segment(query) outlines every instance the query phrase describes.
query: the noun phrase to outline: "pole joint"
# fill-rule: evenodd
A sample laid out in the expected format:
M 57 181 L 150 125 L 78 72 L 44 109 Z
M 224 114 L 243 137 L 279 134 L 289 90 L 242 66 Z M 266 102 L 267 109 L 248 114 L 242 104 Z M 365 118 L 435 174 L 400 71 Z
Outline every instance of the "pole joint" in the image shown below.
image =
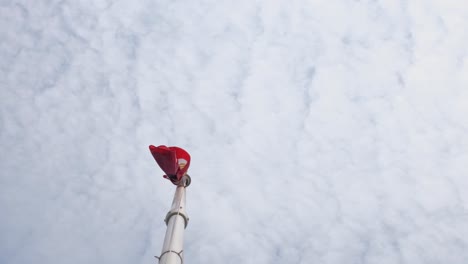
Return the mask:
M 158 261 L 160 261 L 162 257 L 166 254 L 170 253 L 174 253 L 174 254 L 178 255 L 181 261 L 181 264 L 183 263 L 183 258 L 182 256 L 183 250 L 179 251 L 181 252 L 177 252 L 172 250 L 168 250 L 164 252 L 159 256 L 160 257 L 156 256 L 154 257 L 158 259 Z
M 168 225 L 168 223 L 171 217 L 174 216 L 181 216 L 184 220 L 184 228 L 186 228 L 188 224 L 189 220 L 189 219 L 185 214 L 181 212 L 169 211 L 166 216 L 164 222 L 165 220 L 166 225 Z

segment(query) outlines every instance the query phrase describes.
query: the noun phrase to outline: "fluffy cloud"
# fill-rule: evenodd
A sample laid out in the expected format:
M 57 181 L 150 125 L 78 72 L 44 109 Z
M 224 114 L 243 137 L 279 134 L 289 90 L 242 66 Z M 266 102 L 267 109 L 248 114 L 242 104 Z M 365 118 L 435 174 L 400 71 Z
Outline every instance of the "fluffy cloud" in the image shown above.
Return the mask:
M 161 248 L 165 227 L 163 219 L 171 201 L 173 188 L 162 176 L 146 147 L 150 144 L 178 145 L 187 149 L 193 157 L 190 173 L 194 182 L 188 189 L 188 210 L 191 220 L 186 233 L 186 263 L 267 263 L 466 263 L 468 259 L 467 193 L 462 190 L 468 188 L 468 113 L 467 22 L 468 5 L 460 1 L 213 1 L 146 1 L 135 3 L 114 1 L 3 1 L 0 5 L 0 101 L 0 148 L 0 263 L 153 263 Z

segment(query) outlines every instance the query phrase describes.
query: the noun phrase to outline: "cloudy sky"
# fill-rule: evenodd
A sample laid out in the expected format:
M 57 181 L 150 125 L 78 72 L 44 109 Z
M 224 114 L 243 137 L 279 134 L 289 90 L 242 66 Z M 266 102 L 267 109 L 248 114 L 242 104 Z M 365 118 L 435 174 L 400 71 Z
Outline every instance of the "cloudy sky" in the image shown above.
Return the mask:
M 188 189 L 187 205 L 190 219 L 185 238 L 185 263 L 313 263 L 336 264 L 351 263 L 468 264 L 468 2 L 456 0 L 247 0 L 229 1 L 211 0 L 189 1 L 155 0 L 127 1 L 111 0 L 0 0 L 0 264 L 154 263 L 161 250 L 165 228 L 163 219 L 171 204 L 174 187 L 163 176 L 147 149 L 150 144 L 178 145 L 192 153 L 191 174 L 193 182 Z

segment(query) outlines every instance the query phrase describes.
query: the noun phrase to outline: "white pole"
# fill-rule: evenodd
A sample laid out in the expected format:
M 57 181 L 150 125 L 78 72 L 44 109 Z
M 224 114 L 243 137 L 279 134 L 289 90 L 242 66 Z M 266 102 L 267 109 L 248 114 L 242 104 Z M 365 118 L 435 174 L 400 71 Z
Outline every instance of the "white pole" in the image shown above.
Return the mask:
M 167 227 L 163 246 L 159 260 L 159 264 L 183 264 L 183 241 L 184 229 L 186 228 L 189 219 L 185 210 L 186 194 L 186 188 L 190 183 L 190 179 L 188 175 L 185 175 L 189 178 L 182 179 L 181 184 L 177 186 L 171 208 L 167 214 L 165 220 Z

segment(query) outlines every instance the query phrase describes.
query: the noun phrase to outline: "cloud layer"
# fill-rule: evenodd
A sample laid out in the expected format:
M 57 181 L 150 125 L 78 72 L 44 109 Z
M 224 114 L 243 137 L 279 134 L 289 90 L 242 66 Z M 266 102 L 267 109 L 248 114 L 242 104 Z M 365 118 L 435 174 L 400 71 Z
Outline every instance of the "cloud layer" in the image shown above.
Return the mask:
M 173 187 L 165 179 L 146 148 L 150 144 L 178 145 L 188 150 L 193 158 L 190 171 L 194 183 L 188 188 L 188 210 L 191 220 L 186 233 L 186 263 L 468 263 L 468 168 L 468 61 L 467 4 L 462 1 L 220 1 L 80 1 L 1 1 L 0 6 L 0 148 L 0 263 L 153 263 L 161 248 L 165 229 L 163 220 L 172 198 Z

